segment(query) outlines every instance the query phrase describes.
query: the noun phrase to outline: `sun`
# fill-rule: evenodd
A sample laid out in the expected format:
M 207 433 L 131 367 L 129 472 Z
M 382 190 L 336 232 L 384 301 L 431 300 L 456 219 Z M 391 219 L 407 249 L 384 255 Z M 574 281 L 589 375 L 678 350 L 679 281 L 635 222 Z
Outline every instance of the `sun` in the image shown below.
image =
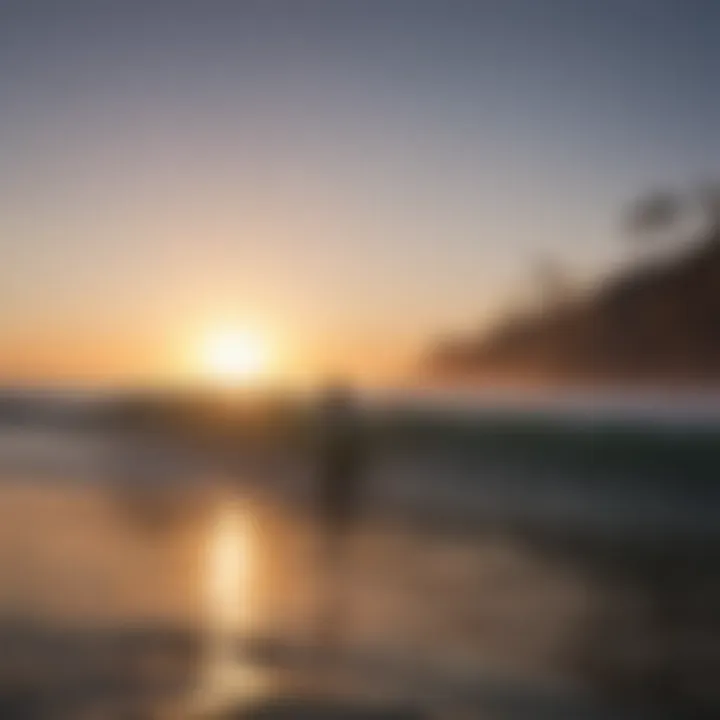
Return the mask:
M 239 384 L 250 382 L 260 377 L 268 371 L 270 358 L 267 345 L 263 338 L 249 330 L 231 329 L 220 329 L 207 335 L 201 346 L 201 363 L 203 371 L 214 380 L 224 383 Z

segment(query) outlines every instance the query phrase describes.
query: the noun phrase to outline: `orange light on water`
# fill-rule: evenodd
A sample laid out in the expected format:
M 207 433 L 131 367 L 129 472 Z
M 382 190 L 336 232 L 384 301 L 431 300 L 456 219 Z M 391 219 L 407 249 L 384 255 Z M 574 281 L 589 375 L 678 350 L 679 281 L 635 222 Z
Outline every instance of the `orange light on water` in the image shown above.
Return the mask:
M 204 589 L 206 593 L 206 657 L 194 696 L 190 702 L 202 713 L 236 706 L 264 693 L 268 680 L 265 674 L 245 662 L 239 645 L 250 631 L 251 617 L 251 525 L 246 514 L 234 503 L 228 503 L 219 508 L 209 529 L 205 566 Z
M 221 509 L 215 519 L 210 533 L 208 550 L 206 583 L 209 618 L 212 630 L 225 638 L 243 629 L 242 625 L 246 617 L 249 598 L 249 567 L 250 557 L 248 528 L 238 508 L 231 505 Z

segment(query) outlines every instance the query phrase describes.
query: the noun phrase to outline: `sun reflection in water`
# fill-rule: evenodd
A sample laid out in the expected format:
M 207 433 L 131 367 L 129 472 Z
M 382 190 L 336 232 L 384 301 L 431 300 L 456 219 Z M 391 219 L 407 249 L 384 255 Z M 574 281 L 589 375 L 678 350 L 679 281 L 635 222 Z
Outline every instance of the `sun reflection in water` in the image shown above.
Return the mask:
M 250 701 L 258 697 L 267 687 L 267 678 L 259 669 L 250 665 L 244 652 L 243 639 L 247 637 L 251 627 L 252 571 L 252 523 L 248 521 L 248 516 L 236 502 L 226 502 L 215 512 L 209 532 L 204 564 L 205 574 L 203 585 L 205 593 L 206 620 L 205 633 L 206 652 L 203 664 L 198 699 L 201 709 L 216 708 Z

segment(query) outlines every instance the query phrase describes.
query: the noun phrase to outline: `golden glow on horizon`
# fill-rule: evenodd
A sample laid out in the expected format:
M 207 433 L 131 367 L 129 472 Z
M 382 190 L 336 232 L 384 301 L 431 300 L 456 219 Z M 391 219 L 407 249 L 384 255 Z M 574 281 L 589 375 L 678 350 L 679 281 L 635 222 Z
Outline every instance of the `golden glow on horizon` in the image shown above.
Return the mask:
M 51 331 L 36 331 L 34 335 L 8 337 L 3 344 L 0 381 L 10 384 L 36 384 L 80 386 L 157 386 L 182 387 L 196 383 L 230 389 L 272 385 L 295 387 L 314 386 L 328 377 L 342 377 L 366 384 L 383 383 L 405 377 L 406 369 L 412 369 L 415 349 L 421 345 L 395 335 L 359 333 L 354 328 L 319 331 L 315 327 L 301 328 L 295 317 L 250 317 L 246 314 L 229 318 L 218 308 L 204 308 L 193 317 L 183 316 L 154 327 L 140 326 L 112 334 L 88 330 L 69 331 L 57 327 Z

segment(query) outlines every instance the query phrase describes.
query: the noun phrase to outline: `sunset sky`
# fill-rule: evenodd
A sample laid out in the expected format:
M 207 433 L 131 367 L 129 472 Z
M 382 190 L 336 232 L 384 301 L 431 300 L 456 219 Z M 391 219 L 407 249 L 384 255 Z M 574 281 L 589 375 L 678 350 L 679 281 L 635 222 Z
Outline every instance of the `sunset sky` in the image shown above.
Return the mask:
M 0 378 L 70 380 L 174 375 L 191 370 L 202 337 L 218 325 L 234 325 L 264 334 L 284 371 L 328 369 L 373 373 L 403 364 L 438 333 L 482 325 L 522 295 L 535 257 L 556 256 L 578 277 L 596 277 L 627 254 L 618 234 L 620 210 L 636 195 L 660 184 L 681 185 L 719 176 L 720 3 L 688 0 L 469 0 L 464 2 L 411 0 L 208 0 L 155 2 L 151 0 L 0 0 L 0 313 Z

